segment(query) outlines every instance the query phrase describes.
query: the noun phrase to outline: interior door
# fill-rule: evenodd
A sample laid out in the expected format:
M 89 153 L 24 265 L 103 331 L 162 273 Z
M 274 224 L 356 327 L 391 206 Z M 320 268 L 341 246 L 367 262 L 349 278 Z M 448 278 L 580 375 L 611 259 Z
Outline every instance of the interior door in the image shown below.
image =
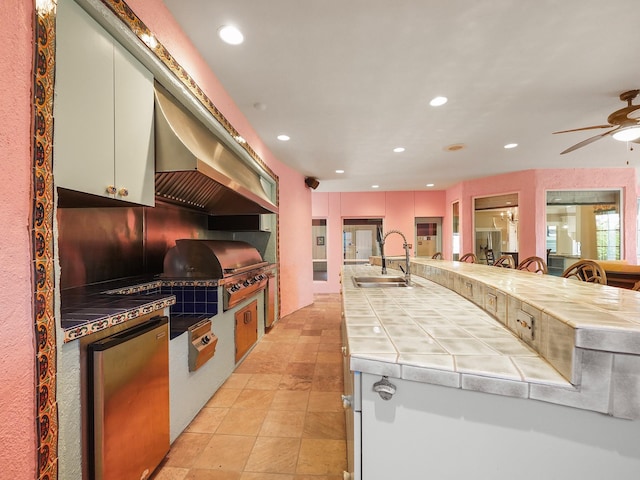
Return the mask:
M 356 259 L 364 259 L 368 260 L 372 254 L 373 244 L 373 231 L 369 229 L 367 230 L 356 230 Z

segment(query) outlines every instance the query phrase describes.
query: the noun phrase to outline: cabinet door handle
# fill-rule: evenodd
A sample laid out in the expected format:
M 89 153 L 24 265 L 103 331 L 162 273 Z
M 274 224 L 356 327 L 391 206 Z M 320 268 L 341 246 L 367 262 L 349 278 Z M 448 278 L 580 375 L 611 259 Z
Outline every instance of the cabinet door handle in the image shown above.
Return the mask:
M 109 194 L 115 195 L 117 191 L 116 187 L 112 185 L 108 185 L 106 188 L 106 193 Z
M 118 192 L 119 195 L 123 197 L 127 197 L 129 194 L 128 188 L 122 187 Z
M 250 323 L 251 321 L 251 312 L 245 312 L 244 315 L 244 319 L 243 321 L 245 325 Z

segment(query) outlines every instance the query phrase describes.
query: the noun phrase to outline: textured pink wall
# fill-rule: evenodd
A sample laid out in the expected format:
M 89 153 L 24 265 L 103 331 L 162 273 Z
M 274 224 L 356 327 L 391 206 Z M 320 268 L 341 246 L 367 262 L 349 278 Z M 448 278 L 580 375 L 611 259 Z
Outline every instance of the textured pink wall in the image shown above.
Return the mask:
M 158 39 L 195 80 L 217 107 L 279 178 L 280 186 L 279 210 L 280 214 L 280 248 L 281 312 L 283 316 L 307 305 L 313 302 L 311 252 L 311 192 L 304 184 L 304 176 L 283 164 L 269 151 L 217 78 L 199 54 L 188 38 L 179 27 L 161 0 L 131 0 L 127 2 L 133 10 L 155 34 Z
M 474 250 L 473 200 L 478 197 L 511 193 L 519 193 L 519 258 L 535 255 L 546 258 L 546 191 L 551 190 L 611 189 L 622 189 L 624 198 L 623 211 L 623 220 L 625 227 L 623 257 L 631 263 L 636 263 L 636 236 L 637 196 L 635 168 L 611 168 L 609 169 L 559 169 L 529 170 L 487 177 L 458 184 L 447 192 L 448 205 L 456 199 L 461 199 L 462 253 Z M 445 234 L 445 258 L 451 258 L 451 240 Z M 445 232 L 451 232 L 451 221 L 446 219 Z M 450 216 L 450 206 L 447 206 L 447 216 Z
M 35 478 L 36 472 L 34 332 L 31 304 L 30 225 L 31 192 L 30 188 L 31 172 L 31 75 L 33 43 L 32 26 L 33 0 L 3 0 L 0 4 L 0 71 L 0 164 L 2 172 L 0 179 L 0 224 L 3 228 L 0 252 L 0 308 L 2 312 L 2 332 L 0 336 L 0 473 L 1 478 L 26 479 Z

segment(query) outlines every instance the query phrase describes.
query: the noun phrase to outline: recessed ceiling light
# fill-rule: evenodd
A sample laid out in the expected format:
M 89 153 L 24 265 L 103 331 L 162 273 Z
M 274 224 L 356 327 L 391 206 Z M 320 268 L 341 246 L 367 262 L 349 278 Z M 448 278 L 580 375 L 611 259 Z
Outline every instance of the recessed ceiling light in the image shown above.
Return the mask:
M 429 102 L 431 106 L 441 106 L 447 103 L 448 99 L 446 98 L 448 97 L 438 96 L 434 98 Z
M 290 139 L 291 138 L 287 135 L 285 134 L 281 134 L 277 136 L 277 139 L 281 141 L 289 141 Z
M 263 111 L 267 108 L 266 104 L 265 104 L 261 102 L 255 102 L 253 105 L 253 107 L 257 110 Z
M 378 187 L 379 189 L 379 185 L 372 185 L 371 188 L 377 189 Z
M 335 169 L 335 173 L 341 174 L 345 172 L 344 170 L 340 169 L 336 170 Z
M 405 150 L 405 148 L 403 147 L 397 147 L 393 149 L 393 152 L 398 153 L 404 152 Z
M 425 185 L 428 187 L 432 187 L 435 185 L 433 183 L 429 183 Z
M 243 35 L 237 27 L 229 25 L 219 27 L 218 32 L 219 37 L 226 43 L 232 45 L 238 45 L 243 43 L 244 39 Z
M 519 145 L 516 143 L 511 143 L 504 145 L 504 148 L 507 149 L 511 149 L 516 147 Z

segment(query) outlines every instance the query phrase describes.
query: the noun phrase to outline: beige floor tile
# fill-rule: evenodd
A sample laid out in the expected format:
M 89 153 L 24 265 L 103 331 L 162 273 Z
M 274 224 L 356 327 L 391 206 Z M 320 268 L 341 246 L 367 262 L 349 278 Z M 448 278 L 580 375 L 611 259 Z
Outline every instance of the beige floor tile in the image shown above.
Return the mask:
M 187 475 L 191 471 L 187 468 L 181 468 L 164 466 L 166 467 L 163 467 L 153 475 L 152 474 L 151 480 L 185 480 Z
M 236 368 L 236 372 L 245 374 L 266 373 L 272 373 L 270 374 L 278 373 L 283 374 L 286 368 L 286 363 L 269 360 L 270 361 L 254 360 L 253 358 L 249 357 Z
M 270 409 L 271 411 L 278 410 L 299 411 L 303 411 L 307 410 L 309 399 L 310 391 L 284 390 L 278 390 L 275 395 L 271 404 Z
M 319 344 L 321 340 L 321 336 L 300 336 L 298 340 L 298 344 Z
M 258 437 L 245 467 L 245 471 L 250 472 L 280 473 L 295 474 L 298 458 L 298 453 L 300 445 L 300 439 L 282 438 Z
M 319 346 L 319 342 L 314 343 L 304 342 L 298 342 L 292 349 L 292 355 L 300 352 L 305 353 L 314 353 L 318 352 Z
M 243 389 L 251 376 L 250 374 L 246 374 L 234 372 L 223 384 L 220 388 Z
M 272 410 L 267 413 L 259 433 L 260 436 L 275 437 L 288 437 L 301 438 L 305 422 L 305 411 L 289 411 L 285 410 L 275 411 Z
M 279 386 L 279 390 L 290 390 L 307 391 L 312 389 L 313 380 L 313 376 L 301 375 L 291 375 L 287 374 L 282 376 L 281 382 Z
M 325 392 L 311 391 L 309 397 L 307 411 L 312 412 L 343 412 L 341 392 Z
M 222 408 L 227 407 L 231 407 L 236 400 L 240 393 L 241 393 L 242 389 L 220 388 L 206 404 L 207 407 L 218 407 Z
M 339 363 L 321 363 L 318 361 L 315 365 L 314 376 L 341 376 L 343 371 L 343 367 L 341 362 Z
M 317 363 L 337 364 L 342 365 L 342 357 L 337 355 L 336 356 L 336 352 L 319 351 L 317 355 Z
M 257 473 L 251 472 L 243 472 L 239 480 L 295 480 L 295 475 L 283 474 Z M 319 479 L 315 478 L 317 480 L 321 480 Z
M 201 469 L 209 469 L 242 472 L 255 442 L 255 437 L 246 436 L 224 435 L 216 435 L 212 436 L 210 441 L 202 452 L 196 457 L 193 467 Z
M 192 469 L 184 480 L 241 480 L 241 472 L 225 471 L 220 470 L 198 469 Z
M 268 409 L 245 409 L 231 408 L 220 424 L 216 433 L 220 434 L 237 435 L 243 435 L 256 436 L 260 430 L 268 412 Z
M 345 415 L 341 412 L 307 412 L 304 424 L 303 438 L 310 438 L 333 439 L 338 440 L 346 438 L 345 421 Z
M 281 374 L 267 374 L 261 373 L 259 374 L 253 374 L 247 383 L 245 389 L 268 390 L 277 390 L 282 376 Z
M 168 454 L 164 466 L 173 467 L 190 468 L 199 454 L 205 449 L 211 438 L 211 434 L 205 434 L 184 432 L 174 441 Z
M 310 362 L 306 363 L 290 361 L 285 371 L 285 373 L 293 375 L 313 375 L 315 371 L 316 363 L 314 362 Z
M 329 376 L 319 375 L 313 377 L 313 381 L 311 389 L 314 391 L 322 391 L 343 392 L 343 381 L 342 376 L 337 375 Z
M 338 475 L 296 475 L 293 480 L 343 480 L 344 476 L 342 474 Z
M 336 360 L 342 360 L 341 345 L 340 341 L 335 343 L 322 343 L 318 345 L 318 353 L 323 352 L 329 352 L 333 354 L 337 354 Z
M 265 409 L 269 408 L 275 395 L 275 391 L 269 390 L 262 390 L 244 389 L 238 396 L 231 408 L 258 409 Z
M 317 359 L 317 350 L 311 351 L 304 349 L 300 350 L 293 350 L 289 359 L 289 362 L 310 363 L 315 363 Z
M 214 408 L 204 407 L 185 430 L 186 432 L 201 433 L 215 433 L 217 429 L 229 410 L 229 408 L 222 408 L 212 407 Z
M 310 439 L 303 439 L 301 443 L 296 472 L 299 475 L 338 475 L 347 469 L 346 455 L 346 442 L 342 440 Z

